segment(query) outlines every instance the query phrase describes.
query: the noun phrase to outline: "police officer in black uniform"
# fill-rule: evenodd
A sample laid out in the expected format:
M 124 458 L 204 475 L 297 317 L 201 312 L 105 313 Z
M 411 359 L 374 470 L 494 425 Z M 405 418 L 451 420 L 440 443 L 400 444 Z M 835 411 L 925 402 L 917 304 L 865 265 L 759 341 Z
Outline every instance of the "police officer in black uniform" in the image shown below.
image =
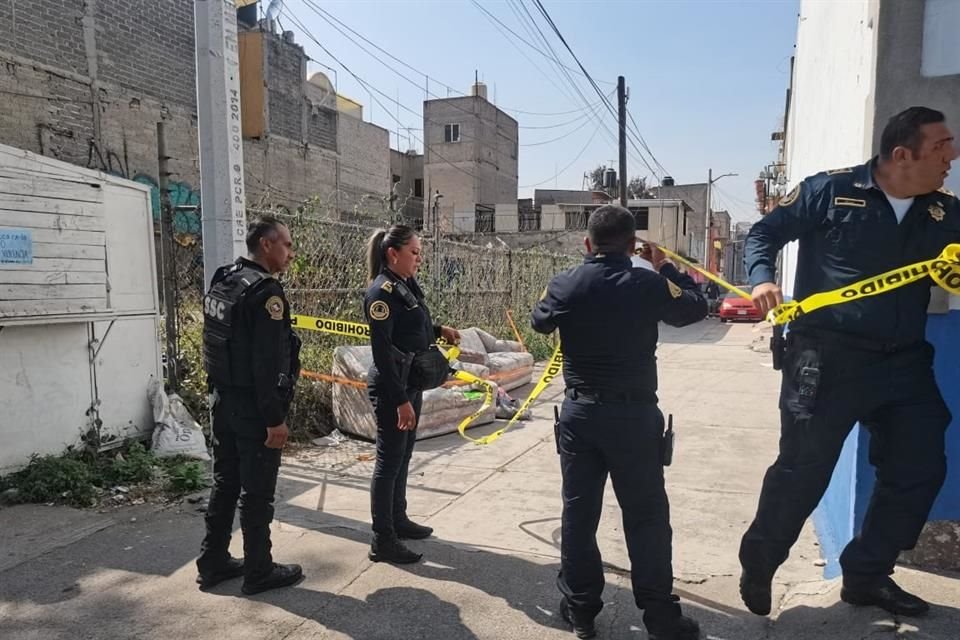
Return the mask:
M 742 598 L 752 613 L 768 615 L 771 605 L 771 580 L 827 487 L 845 439 L 857 420 L 871 432 L 870 459 L 877 469 L 875 489 L 859 535 L 848 544 L 840 558 L 843 574 L 842 600 L 855 605 L 876 605 L 896 614 L 916 616 L 929 610 L 926 602 L 900 589 L 890 577 L 900 551 L 913 548 L 946 475 L 944 432 L 951 419 L 932 373 L 933 347 L 925 341 L 926 315 L 932 281 L 927 279 L 897 289 L 814 311 L 789 323 L 784 346 L 774 340 L 775 364 L 782 359 L 780 455 L 765 475 L 756 518 L 744 536 L 740 549 Z M 958 155 L 942 112 L 914 106 L 893 117 L 882 132 L 879 156 L 860 166 L 825 172 L 806 179 L 781 201 L 778 208 L 755 224 L 746 240 L 745 261 L 755 303 L 765 314 L 783 300 L 774 269 L 778 251 L 789 241 L 800 240 L 794 298 L 800 300 L 818 292 L 829 291 L 908 264 L 936 257 L 948 243 L 960 242 L 960 203 L 942 184 L 952 161 Z
M 585 244 L 589 255 L 583 265 L 555 276 L 532 312 L 532 327 L 540 333 L 560 332 L 566 395 L 555 431 L 563 478 L 562 553 L 558 585 L 563 596 L 559 610 L 580 639 L 595 636 L 594 619 L 601 610 L 604 575 L 596 539 L 605 482 L 609 473 L 623 516 L 635 601 L 644 612 L 644 622 L 651 640 L 686 640 L 700 637 L 698 624 L 682 615 L 677 596 L 672 595 L 672 534 L 663 472 L 665 435 L 663 415 L 657 405 L 656 347 L 659 321 L 681 327 L 705 318 L 708 307 L 695 282 L 666 261 L 662 252 L 654 247 L 649 258 L 657 272 L 630 265 L 635 246 L 635 219 L 625 208 L 610 205 L 599 208 L 590 216 Z
M 369 239 L 367 248 L 369 285 L 364 301 L 364 312 L 370 327 L 373 363 L 368 374 L 368 394 L 374 409 L 377 427 L 376 459 L 371 488 L 372 527 L 374 535 L 369 556 L 371 560 L 404 564 L 418 562 L 422 556 L 406 547 L 402 539 L 422 539 L 430 536 L 434 529 L 414 522 L 408 517 L 406 494 L 408 469 L 416 439 L 416 429 L 422 403 L 422 391 L 441 385 L 449 376 L 449 364 L 436 345 L 436 340 L 441 337 L 449 344 L 457 344 L 460 338 L 459 332 L 452 328 L 434 324 L 415 276 L 421 262 L 421 243 L 413 228 L 397 224 L 388 230 L 378 230 Z
M 249 224 L 246 240 L 249 256 L 217 270 L 204 301 L 204 363 L 213 397 L 214 483 L 205 520 L 206 533 L 197 562 L 201 589 L 209 588 L 227 579 L 243 575 L 242 593 L 249 595 L 295 583 L 303 576 L 301 566 L 273 563 L 269 528 L 274 514 L 273 502 L 282 450 L 288 436 L 286 418 L 299 372 L 300 341 L 291 329 L 290 310 L 282 286 L 274 276 L 285 271 L 294 256 L 290 231 L 277 218 L 265 217 Z M 238 498 L 245 560 L 232 559 L 228 550 Z

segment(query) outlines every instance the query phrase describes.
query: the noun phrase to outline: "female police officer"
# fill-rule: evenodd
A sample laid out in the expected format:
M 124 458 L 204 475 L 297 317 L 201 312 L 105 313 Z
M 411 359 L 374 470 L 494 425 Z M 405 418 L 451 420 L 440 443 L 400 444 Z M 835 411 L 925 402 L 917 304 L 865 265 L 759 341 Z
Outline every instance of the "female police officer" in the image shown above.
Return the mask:
M 433 324 L 424 300 L 424 294 L 414 277 L 421 263 L 421 241 L 412 228 L 397 224 L 388 230 L 377 230 L 367 242 L 369 285 L 364 302 L 364 312 L 370 327 L 373 362 L 368 376 L 369 394 L 377 422 L 377 441 L 376 460 L 371 489 L 371 505 L 374 536 L 369 556 L 372 561 L 386 561 L 401 564 L 417 562 L 422 556 L 408 549 L 400 540 L 425 538 L 432 534 L 432 528 L 414 523 L 407 516 L 406 488 L 409 465 L 416 437 L 415 433 L 422 403 L 422 391 L 442 384 L 449 372 L 446 360 L 434 344 L 438 336 L 455 345 L 461 337 L 455 329 Z

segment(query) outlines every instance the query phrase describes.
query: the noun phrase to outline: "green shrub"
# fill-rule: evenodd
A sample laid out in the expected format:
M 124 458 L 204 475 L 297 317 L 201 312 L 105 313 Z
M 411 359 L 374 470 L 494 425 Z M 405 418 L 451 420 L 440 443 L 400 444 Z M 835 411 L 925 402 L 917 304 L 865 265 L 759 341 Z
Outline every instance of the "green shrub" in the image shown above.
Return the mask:
M 87 507 L 94 503 L 98 494 L 97 481 L 93 466 L 88 458 L 79 453 L 69 453 L 62 456 L 33 456 L 27 467 L 3 480 L 7 486 L 16 490 L 12 501 L 22 503 L 45 503 L 52 502 L 63 503 L 78 507 Z

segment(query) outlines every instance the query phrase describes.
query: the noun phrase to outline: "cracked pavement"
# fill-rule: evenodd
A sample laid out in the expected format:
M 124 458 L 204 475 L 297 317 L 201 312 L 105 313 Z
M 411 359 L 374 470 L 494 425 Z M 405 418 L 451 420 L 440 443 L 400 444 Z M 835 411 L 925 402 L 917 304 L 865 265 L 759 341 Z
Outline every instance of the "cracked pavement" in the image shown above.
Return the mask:
M 164 509 L 149 505 L 100 513 L 33 505 L 0 509 L 0 636 L 5 640 L 221 638 L 284 640 L 333 639 L 572 639 L 559 617 L 556 577 L 560 521 L 559 470 L 552 435 L 550 406 L 562 387 L 556 382 L 535 407 L 535 420 L 516 427 L 491 446 L 475 446 L 454 434 L 418 443 L 410 474 L 411 516 L 436 528 L 435 538 L 410 543 L 426 557 L 422 564 L 402 567 L 371 563 L 366 556 L 369 533 L 368 485 L 373 465 L 370 444 L 351 440 L 335 448 L 309 448 L 284 457 L 273 534 L 275 559 L 303 564 L 307 579 L 294 587 L 245 598 L 234 580 L 204 594 L 196 590 L 194 561 L 202 534 L 202 514 L 188 502 Z M 763 473 L 777 453 L 777 377 L 766 354 L 750 349 L 762 338 L 753 325 L 725 325 L 710 320 L 682 330 L 664 328 L 659 353 L 661 407 L 676 418 L 677 452 L 667 475 L 673 522 L 675 586 L 687 614 L 699 619 L 706 638 L 715 640 L 900 638 L 922 640 L 956 640 L 960 635 L 960 580 L 898 567 L 896 579 L 935 604 L 930 616 L 919 620 L 897 619 L 875 608 L 854 608 L 839 602 L 839 581 L 824 581 L 812 527 L 808 526 L 775 580 L 773 614 L 767 619 L 748 614 L 739 599 L 737 549 L 740 536 L 753 515 Z M 607 491 L 599 535 L 606 571 L 605 607 L 597 622 L 600 639 L 646 639 L 641 614 L 633 603 L 619 513 L 612 491 Z M 241 555 L 239 535 L 234 538 L 234 554 Z

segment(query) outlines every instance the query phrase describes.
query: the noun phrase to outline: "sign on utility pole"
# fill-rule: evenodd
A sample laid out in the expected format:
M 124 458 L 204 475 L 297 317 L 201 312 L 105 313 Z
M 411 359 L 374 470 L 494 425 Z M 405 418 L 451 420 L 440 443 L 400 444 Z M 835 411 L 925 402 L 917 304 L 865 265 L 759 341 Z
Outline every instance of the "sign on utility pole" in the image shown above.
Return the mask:
M 204 287 L 208 287 L 216 269 L 245 254 L 246 225 L 241 110 L 239 72 L 239 47 L 235 0 L 195 0 L 198 132 L 200 157 L 202 230 L 204 263 Z

